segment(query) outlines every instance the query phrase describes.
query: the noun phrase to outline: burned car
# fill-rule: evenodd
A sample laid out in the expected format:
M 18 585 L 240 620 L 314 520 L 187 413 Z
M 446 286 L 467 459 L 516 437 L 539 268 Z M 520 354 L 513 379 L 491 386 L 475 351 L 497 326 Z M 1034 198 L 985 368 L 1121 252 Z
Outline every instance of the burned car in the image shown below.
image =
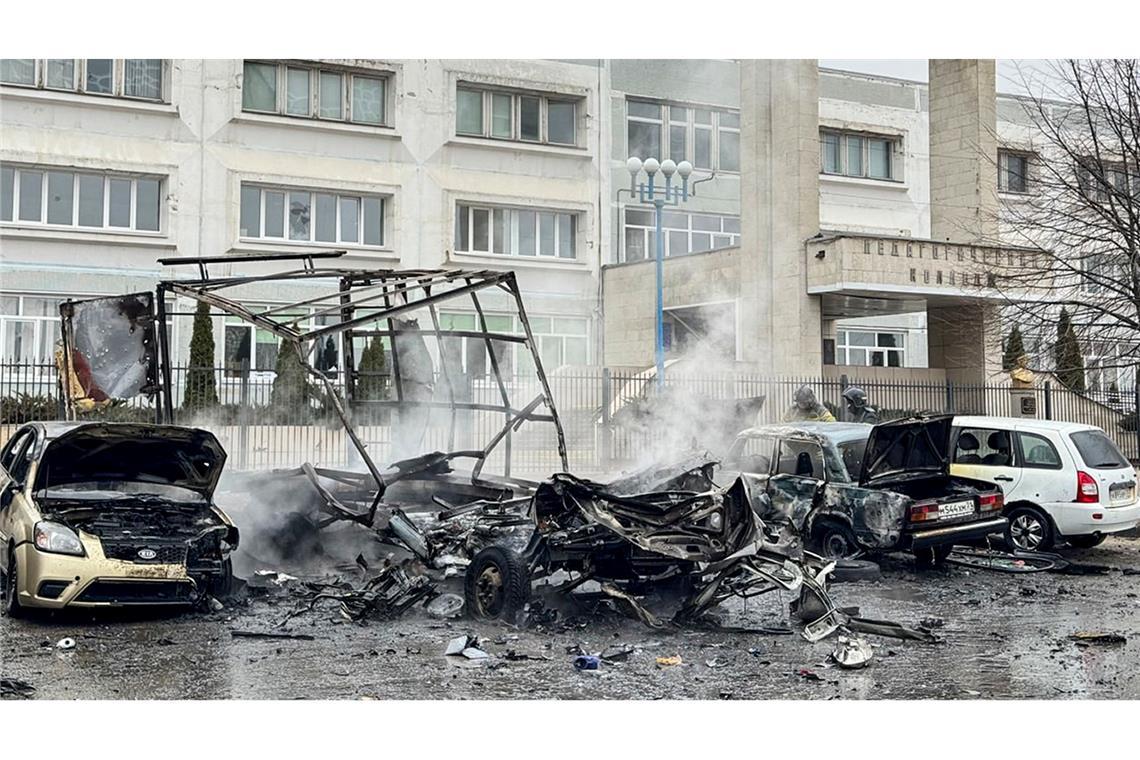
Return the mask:
M 783 511 L 822 556 L 839 558 L 861 551 L 881 552 L 900 550 L 913 552 L 921 564 L 941 564 L 955 544 L 978 540 L 1005 529 L 1003 494 L 993 483 L 950 475 L 951 415 L 910 418 L 872 426 L 855 423 L 796 423 L 748 429 L 740 434 L 724 460 L 721 478 L 743 473 L 754 478 L 776 510 Z
M 124 605 L 193 605 L 206 594 L 225 594 L 233 576 L 228 555 L 238 544 L 238 530 L 211 499 L 227 456 L 219 441 L 208 431 L 175 426 L 99 422 L 95 423 L 31 423 L 17 430 L 0 453 L 0 554 L 4 585 L 4 611 L 16 617 L 27 608 L 100 607 Z
M 588 581 L 599 582 L 602 594 L 613 598 L 624 611 L 655 627 L 667 625 L 634 596 L 668 583 L 682 601 L 671 622 L 677 624 L 699 620 L 704 613 L 732 596 L 749 597 L 780 589 L 794 592 L 813 580 L 818 569 L 809 569 L 796 530 L 777 513 L 754 510 L 755 498 L 747 478 L 739 478 L 725 488 L 712 481 L 716 462 L 708 456 L 692 456 L 685 462 L 653 468 L 602 485 L 564 472 L 539 485 L 528 507 L 534 528 L 521 551 L 499 543 L 482 548 L 471 560 L 465 575 L 465 603 L 473 617 L 511 619 L 530 599 L 532 582 L 561 575 L 565 580 L 556 589 L 565 593 Z

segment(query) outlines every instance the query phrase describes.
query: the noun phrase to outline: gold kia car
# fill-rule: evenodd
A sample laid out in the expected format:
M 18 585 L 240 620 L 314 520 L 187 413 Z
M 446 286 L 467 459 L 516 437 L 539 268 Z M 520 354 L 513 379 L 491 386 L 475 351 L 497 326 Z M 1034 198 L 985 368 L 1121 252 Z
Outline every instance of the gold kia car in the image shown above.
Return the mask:
M 207 594 L 224 595 L 233 579 L 229 556 L 238 544 L 238 530 L 212 500 L 226 457 L 220 442 L 208 431 L 177 426 L 97 422 L 93 423 L 30 423 L 17 429 L 0 452 L 0 573 L 3 582 L 3 612 L 16 618 L 29 608 L 102 607 L 134 605 L 194 605 Z

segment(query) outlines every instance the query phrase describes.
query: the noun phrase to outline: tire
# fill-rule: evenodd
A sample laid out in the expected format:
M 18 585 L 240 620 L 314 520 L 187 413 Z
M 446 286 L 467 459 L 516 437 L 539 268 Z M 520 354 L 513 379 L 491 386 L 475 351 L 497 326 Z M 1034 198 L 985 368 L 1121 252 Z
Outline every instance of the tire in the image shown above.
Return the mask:
M 943 565 L 954 547 L 952 544 L 943 544 L 916 550 L 913 552 L 915 557 L 917 567 L 926 569 L 938 567 Z
M 529 599 L 531 594 L 530 574 L 522 557 L 517 553 L 498 546 L 492 546 L 479 551 L 468 567 L 465 575 L 464 590 L 465 607 L 471 617 L 479 619 L 491 619 L 500 618 L 512 621 Z
M 2 606 L 4 615 L 10 618 L 18 619 L 26 616 L 24 607 L 20 604 L 17 591 L 18 581 L 15 552 L 10 548 L 8 568 L 4 576 L 4 590 Z
M 208 585 L 207 593 L 212 596 L 218 599 L 223 599 L 228 597 L 232 594 L 233 584 L 233 572 L 231 558 L 224 559 L 222 567 L 222 573 L 217 577 L 212 579 Z
M 1070 546 L 1081 549 L 1089 549 L 1100 545 L 1107 538 L 1107 534 L 1085 534 L 1085 535 L 1066 536 L 1065 539 Z
M 1009 523 L 1005 530 L 1005 539 L 1009 548 L 1014 551 L 1048 551 L 1054 546 L 1055 536 L 1050 519 L 1043 511 L 1031 506 L 1016 506 L 1005 513 Z
M 877 581 L 882 579 L 880 566 L 876 563 L 868 560 L 860 560 L 842 559 L 837 561 L 836 567 L 829 577 L 835 583 L 863 581 Z
M 831 520 L 826 520 L 821 522 L 812 530 L 812 544 L 818 554 L 825 559 L 832 560 L 837 560 L 850 557 L 858 552 L 859 548 L 853 533 L 845 524 Z

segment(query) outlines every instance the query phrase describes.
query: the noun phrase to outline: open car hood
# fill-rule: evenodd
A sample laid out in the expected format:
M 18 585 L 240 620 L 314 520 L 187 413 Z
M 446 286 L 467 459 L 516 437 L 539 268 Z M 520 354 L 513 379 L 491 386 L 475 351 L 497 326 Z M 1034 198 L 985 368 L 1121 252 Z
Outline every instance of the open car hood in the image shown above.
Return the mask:
M 128 482 L 182 487 L 210 499 L 220 477 L 226 457 L 223 447 L 212 433 L 203 430 L 183 427 L 124 423 L 91 423 L 72 429 L 49 441 L 39 463 L 34 489 L 38 490 L 84 483 Z
M 950 447 L 953 415 L 948 415 L 916 417 L 879 424 L 872 429 L 864 454 L 860 482 L 862 486 L 908 474 L 948 474 L 950 465 Z

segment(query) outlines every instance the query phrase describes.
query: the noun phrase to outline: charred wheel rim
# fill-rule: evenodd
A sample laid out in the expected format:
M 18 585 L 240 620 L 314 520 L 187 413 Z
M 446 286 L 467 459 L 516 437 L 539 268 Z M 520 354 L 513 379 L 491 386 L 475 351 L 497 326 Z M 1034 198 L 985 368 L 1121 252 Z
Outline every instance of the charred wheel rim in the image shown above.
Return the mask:
M 826 531 L 821 542 L 821 553 L 824 558 L 829 559 L 842 559 L 851 555 L 854 550 L 847 538 L 841 531 L 831 529 Z
M 1017 548 L 1027 550 L 1036 550 L 1044 541 L 1046 528 L 1040 518 L 1028 512 L 1022 512 L 1013 517 L 1009 528 L 1011 540 Z
M 503 573 L 497 564 L 489 563 L 482 570 L 476 580 L 476 599 L 480 613 L 486 616 L 493 617 L 497 616 L 502 609 L 504 598 L 504 584 Z

